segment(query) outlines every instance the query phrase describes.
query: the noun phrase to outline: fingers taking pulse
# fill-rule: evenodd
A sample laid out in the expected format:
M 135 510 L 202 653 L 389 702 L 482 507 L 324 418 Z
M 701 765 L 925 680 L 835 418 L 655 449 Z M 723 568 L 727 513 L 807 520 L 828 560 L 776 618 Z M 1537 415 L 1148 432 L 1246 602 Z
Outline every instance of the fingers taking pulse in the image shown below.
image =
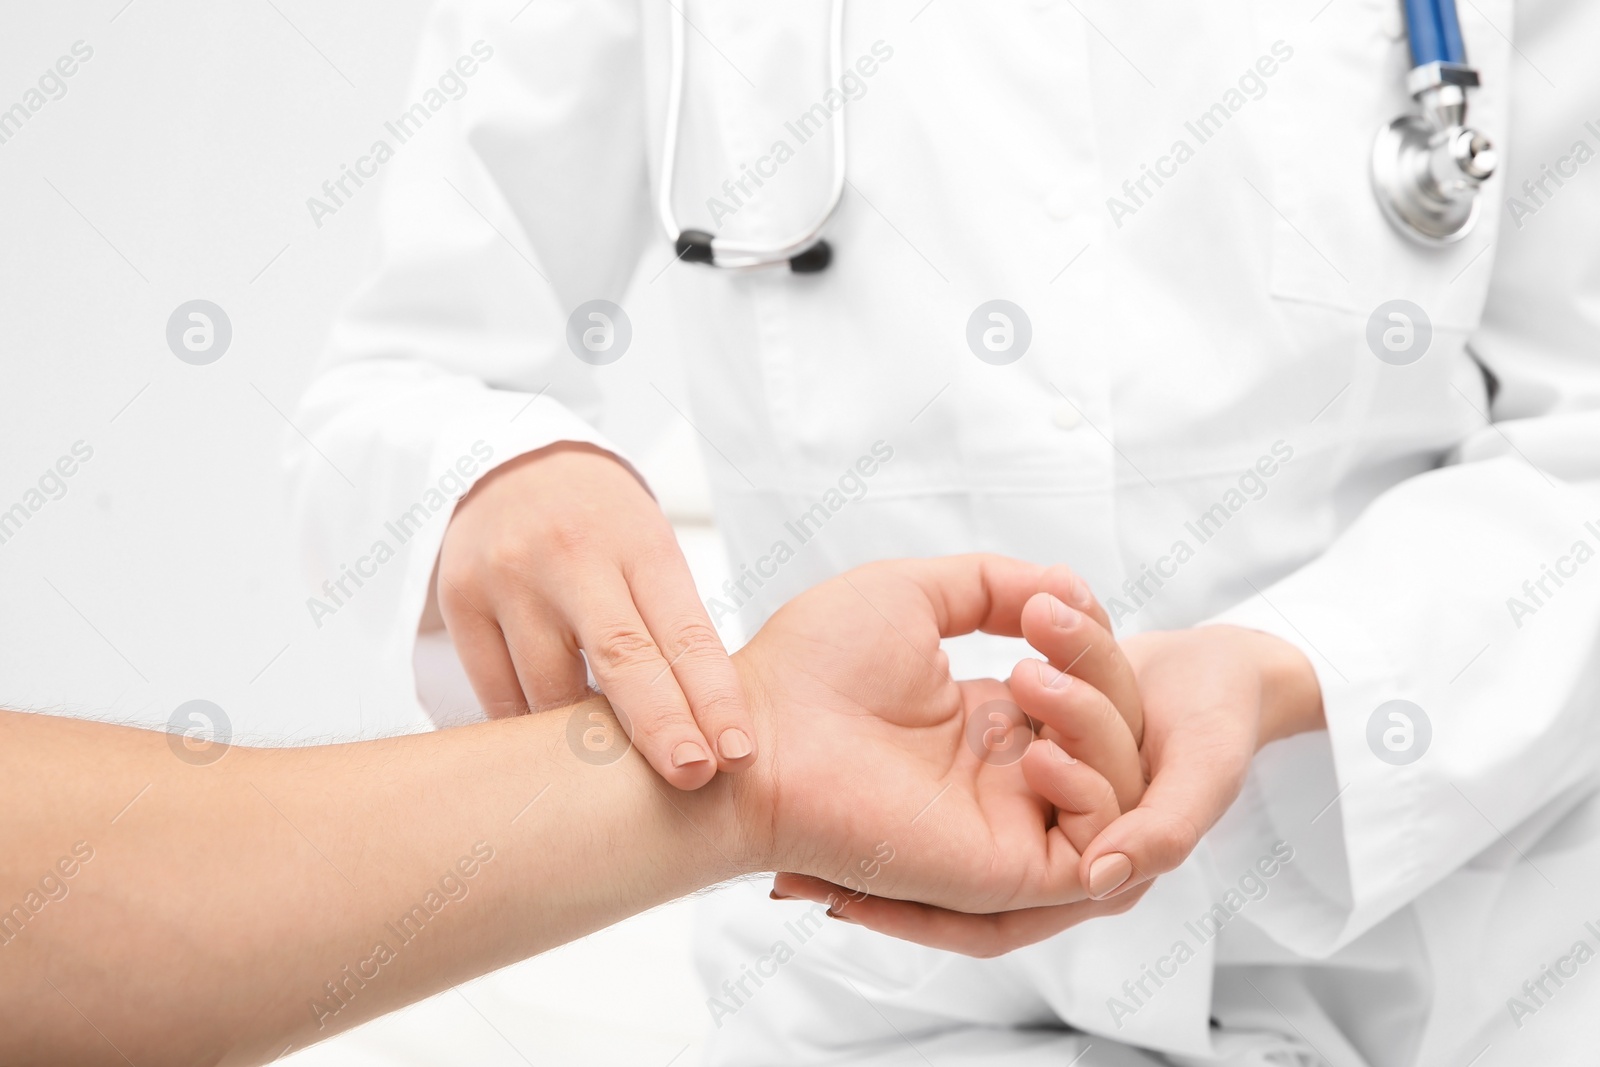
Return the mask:
M 698 789 L 720 770 L 741 771 L 755 760 L 756 735 L 736 670 L 702 604 L 669 522 L 632 472 L 608 452 L 570 441 L 521 456 L 489 472 L 456 508 L 441 551 L 438 594 L 440 612 L 480 704 L 493 716 L 567 705 L 585 698 L 589 669 L 640 753 L 664 779 L 680 789 Z

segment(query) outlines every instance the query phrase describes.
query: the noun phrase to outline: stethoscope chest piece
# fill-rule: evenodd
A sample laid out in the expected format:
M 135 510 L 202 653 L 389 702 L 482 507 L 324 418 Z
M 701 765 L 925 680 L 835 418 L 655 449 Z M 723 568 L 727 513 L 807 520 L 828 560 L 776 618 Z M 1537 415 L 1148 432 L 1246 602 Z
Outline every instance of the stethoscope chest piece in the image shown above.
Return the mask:
M 1390 223 L 1407 236 L 1423 244 L 1446 245 L 1462 239 L 1475 224 L 1481 203 L 1477 187 L 1494 172 L 1493 148 L 1481 132 L 1459 126 L 1440 129 L 1418 114 L 1399 117 L 1380 130 L 1373 150 L 1372 177 L 1379 204 Z

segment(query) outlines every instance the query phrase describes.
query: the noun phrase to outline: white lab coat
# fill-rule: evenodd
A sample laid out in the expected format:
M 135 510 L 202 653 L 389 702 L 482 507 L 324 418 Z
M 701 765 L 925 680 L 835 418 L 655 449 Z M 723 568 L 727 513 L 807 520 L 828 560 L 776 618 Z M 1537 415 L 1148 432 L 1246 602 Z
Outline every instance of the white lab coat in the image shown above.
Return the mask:
M 1475 233 L 1442 252 L 1409 245 L 1380 217 L 1366 178 L 1373 131 L 1403 108 L 1404 36 L 1394 0 L 1176 5 L 1075 0 L 900 0 L 849 7 L 844 58 L 878 60 L 849 90 L 849 186 L 828 231 L 835 264 L 820 276 L 669 266 L 654 284 L 673 286 L 689 396 L 674 398 L 705 440 L 718 518 L 744 591 L 707 591 L 751 625 L 814 581 L 873 558 L 986 550 L 1075 566 L 1114 609 L 1122 632 L 1224 619 L 1276 633 L 1307 651 L 1321 676 L 1329 729 L 1263 751 L 1242 797 L 1187 865 L 1162 879 L 1139 908 L 992 962 L 961 959 L 831 924 L 717 1017 L 713 1062 L 1043 1062 L 1148 1063 L 1137 1047 L 1199 1062 L 1267 1063 L 1294 1047 L 1338 1065 L 1589 1063 L 1600 1040 L 1600 965 L 1571 955 L 1600 949 L 1600 843 L 1595 802 L 1600 561 L 1576 558 L 1600 546 L 1600 174 L 1574 143 L 1600 148 L 1600 7 L 1571 0 L 1475 0 L 1460 9 L 1471 58 L 1484 75 L 1471 115 L 1505 153 Z M 587 299 L 619 300 L 641 257 L 654 273 L 672 257 L 655 215 L 669 4 L 626 0 L 443 3 L 422 49 L 416 96 L 481 39 L 494 54 L 385 166 L 385 259 L 334 332 L 328 365 L 303 402 L 292 465 L 308 558 L 319 577 L 360 553 L 478 443 L 494 464 L 559 439 L 593 440 L 597 374 L 649 373 L 623 360 L 597 371 L 567 351 L 567 315 Z M 682 224 L 753 237 L 788 235 L 818 211 L 828 184 L 827 137 L 799 142 L 790 122 L 824 97 L 825 4 L 750 5 L 690 3 L 689 74 L 675 204 Z M 712 993 L 768 956 L 800 912 L 752 896 L 709 917 L 699 960 Z M 448 507 L 395 550 L 401 575 L 367 605 L 397 663 L 408 665 Z M 1390 299 L 1414 301 L 1431 319 L 1432 343 L 1417 362 L 1392 366 L 1368 348 L 1368 316 Z M 968 317 L 996 297 L 1025 309 L 1033 339 L 1021 360 L 994 366 L 968 350 Z M 1369 718 L 1393 698 L 1424 708 L 1433 734 L 1421 759 L 1391 766 L 1369 747 Z M 967 663 L 1004 678 L 1018 648 L 971 646 Z M 758 197 L 729 199 L 744 164 L 768 175 Z M 856 482 L 845 475 L 876 446 L 893 454 Z M 784 139 L 794 158 L 762 163 Z

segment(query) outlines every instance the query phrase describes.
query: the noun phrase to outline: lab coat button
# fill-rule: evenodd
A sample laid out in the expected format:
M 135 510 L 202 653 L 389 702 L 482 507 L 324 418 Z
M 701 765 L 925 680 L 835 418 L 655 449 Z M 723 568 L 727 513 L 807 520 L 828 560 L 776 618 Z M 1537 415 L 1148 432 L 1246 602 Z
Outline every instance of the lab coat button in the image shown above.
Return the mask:
M 1053 422 L 1060 429 L 1066 431 L 1074 430 L 1080 426 L 1083 420 L 1079 409 L 1069 402 L 1064 401 L 1057 405 L 1053 415 Z

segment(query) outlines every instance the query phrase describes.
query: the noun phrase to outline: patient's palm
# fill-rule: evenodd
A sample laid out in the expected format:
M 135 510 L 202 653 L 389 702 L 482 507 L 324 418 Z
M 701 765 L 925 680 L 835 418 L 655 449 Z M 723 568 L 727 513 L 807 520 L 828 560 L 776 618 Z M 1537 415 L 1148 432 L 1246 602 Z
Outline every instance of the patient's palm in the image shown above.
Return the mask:
M 766 717 L 772 735 L 765 739 L 774 802 L 774 840 L 787 844 L 778 864 L 784 869 L 815 875 L 857 890 L 968 911 L 989 911 L 1082 899 L 1074 872 L 1078 855 L 1051 824 L 1053 809 L 1028 787 L 1015 755 L 1028 740 L 1025 726 L 1003 746 L 1013 756 L 982 759 L 983 743 L 968 743 L 968 721 L 986 702 L 1007 699 L 1007 687 L 995 680 L 954 682 L 940 647 L 941 598 L 897 564 L 864 567 L 814 588 L 776 613 L 741 656 L 757 668 L 773 713 Z

